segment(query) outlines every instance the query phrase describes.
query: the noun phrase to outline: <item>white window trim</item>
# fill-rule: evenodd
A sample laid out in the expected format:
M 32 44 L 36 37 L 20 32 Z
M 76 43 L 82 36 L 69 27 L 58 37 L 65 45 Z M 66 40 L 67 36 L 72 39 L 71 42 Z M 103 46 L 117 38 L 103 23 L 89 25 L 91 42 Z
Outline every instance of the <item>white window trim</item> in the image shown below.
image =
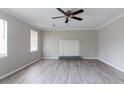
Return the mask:
M 33 30 L 30 30 L 30 52 L 37 52 L 38 51 L 38 32 Z M 31 35 L 31 31 L 36 32 L 37 34 L 37 46 L 36 50 L 32 49 L 32 42 Z
M 3 19 L 0 19 L 0 20 L 4 21 L 4 29 L 6 42 L 6 48 L 7 46 L 7 21 Z M 7 57 L 8 55 L 8 47 L 6 50 L 6 54 L 0 54 L 0 57 Z

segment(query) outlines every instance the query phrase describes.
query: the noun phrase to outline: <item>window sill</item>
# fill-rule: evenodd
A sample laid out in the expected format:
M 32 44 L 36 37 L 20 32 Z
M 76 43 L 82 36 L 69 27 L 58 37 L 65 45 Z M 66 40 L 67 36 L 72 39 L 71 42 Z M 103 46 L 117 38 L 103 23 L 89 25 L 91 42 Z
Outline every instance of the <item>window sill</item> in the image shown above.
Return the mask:
M 37 50 L 35 51 L 29 51 L 32 52 L 39 52 Z
M 5 57 L 7 57 L 7 54 L 3 55 L 0 55 L 0 58 Z

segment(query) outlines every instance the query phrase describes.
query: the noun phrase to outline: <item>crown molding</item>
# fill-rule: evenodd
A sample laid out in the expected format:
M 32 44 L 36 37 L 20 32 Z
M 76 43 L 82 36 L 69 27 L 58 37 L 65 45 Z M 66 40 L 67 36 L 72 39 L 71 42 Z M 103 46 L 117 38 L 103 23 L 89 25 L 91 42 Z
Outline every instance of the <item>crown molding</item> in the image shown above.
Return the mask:
M 35 27 L 38 29 L 42 31 L 46 31 L 59 30 L 98 30 L 110 24 L 115 21 L 124 16 L 124 13 L 121 14 L 115 17 L 111 20 L 108 21 L 102 25 L 96 28 L 82 28 L 84 27 L 80 28 L 76 27 L 74 28 L 68 27 L 70 28 L 60 27 L 50 27 L 52 28 L 48 27 L 41 27 L 35 24 L 33 24 L 30 22 L 26 20 L 20 16 L 16 14 L 10 10 L 6 8 L 1 8 L 0 10 L 18 19 L 24 22 L 25 23 Z
M 68 30 L 98 30 L 95 28 L 75 28 L 67 27 L 69 28 L 63 27 L 55 27 L 57 28 L 52 27 L 54 28 L 50 27 L 52 28 L 46 27 L 42 28 L 41 27 L 42 31 L 54 31 L 59 30 L 57 31 Z
M 101 29 L 106 26 L 110 24 L 119 19 L 122 17 L 124 17 L 124 12 L 119 15 L 108 21 L 102 25 L 97 28 L 97 30 Z

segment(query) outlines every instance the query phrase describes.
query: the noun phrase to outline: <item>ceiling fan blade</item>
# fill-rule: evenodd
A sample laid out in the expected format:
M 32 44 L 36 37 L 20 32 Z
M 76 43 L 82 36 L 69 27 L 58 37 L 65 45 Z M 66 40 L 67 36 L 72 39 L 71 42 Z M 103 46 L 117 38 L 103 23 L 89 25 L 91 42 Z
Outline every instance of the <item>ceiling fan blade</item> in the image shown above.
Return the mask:
M 77 20 L 82 21 L 84 19 L 77 17 L 70 17 Z
M 85 10 L 81 9 L 79 10 L 78 10 L 72 13 L 74 15 L 84 12 L 84 11 Z
M 56 17 L 52 17 L 52 19 L 61 18 L 66 17 L 64 16 L 60 16 Z
M 66 17 L 65 23 L 68 23 L 69 19 L 67 18 Z
M 64 14 L 65 16 L 66 14 L 67 13 L 60 8 L 57 8 L 57 10 Z

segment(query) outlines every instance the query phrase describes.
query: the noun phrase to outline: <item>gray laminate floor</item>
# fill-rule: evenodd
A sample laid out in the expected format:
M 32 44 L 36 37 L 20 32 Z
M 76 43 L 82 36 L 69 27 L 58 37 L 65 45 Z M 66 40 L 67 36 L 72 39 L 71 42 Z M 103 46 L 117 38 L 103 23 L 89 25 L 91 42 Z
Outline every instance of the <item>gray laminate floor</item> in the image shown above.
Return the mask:
M 120 83 L 124 84 L 124 74 L 113 68 L 97 60 L 90 60 L 72 61 L 68 61 L 50 60 L 42 60 L 38 62 L 16 73 L 0 81 L 0 83 L 9 84 L 122 84 Z

